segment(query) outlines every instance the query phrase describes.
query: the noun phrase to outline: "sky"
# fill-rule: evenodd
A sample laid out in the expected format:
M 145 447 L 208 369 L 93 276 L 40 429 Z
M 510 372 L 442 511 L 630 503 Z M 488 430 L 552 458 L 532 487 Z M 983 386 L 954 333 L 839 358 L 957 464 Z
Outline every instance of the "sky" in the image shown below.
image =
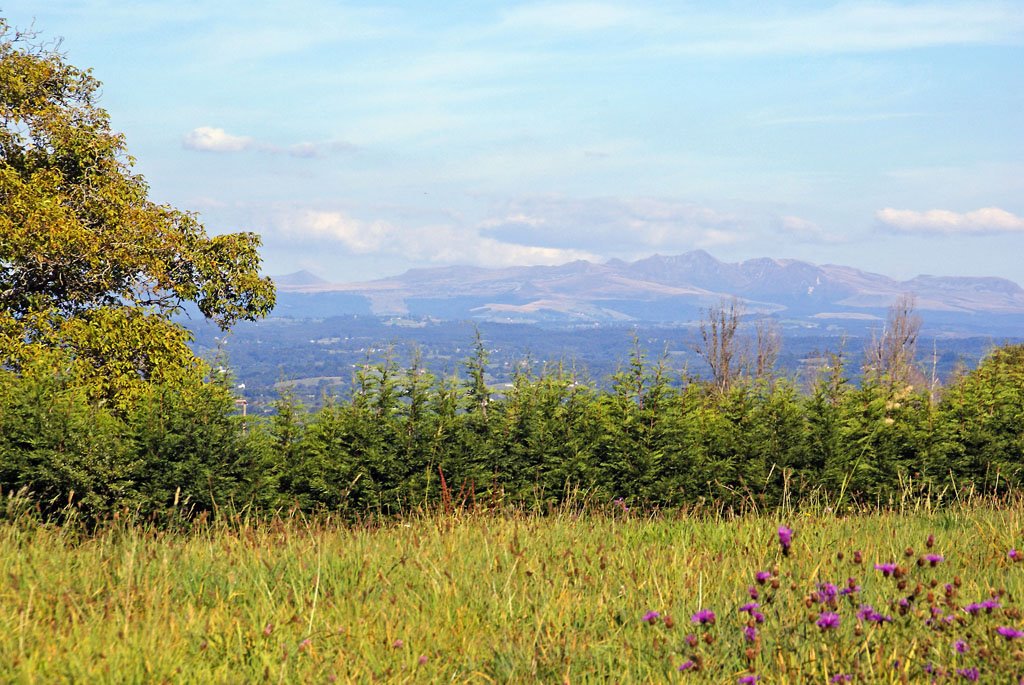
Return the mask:
M 150 185 L 151 199 L 198 213 L 209 232 L 255 231 L 263 237 L 264 270 L 272 275 L 306 269 L 337 283 L 385 277 L 416 267 L 462 264 L 498 266 L 670 255 L 700 248 L 727 262 L 765 256 L 847 265 L 904 279 L 919 274 L 1006 277 L 1024 285 L 1024 1 L 909 2 L 643 2 L 382 2 L 209 0 L 0 0 L 0 13 L 13 28 L 32 28 L 104 83 L 101 102 Z

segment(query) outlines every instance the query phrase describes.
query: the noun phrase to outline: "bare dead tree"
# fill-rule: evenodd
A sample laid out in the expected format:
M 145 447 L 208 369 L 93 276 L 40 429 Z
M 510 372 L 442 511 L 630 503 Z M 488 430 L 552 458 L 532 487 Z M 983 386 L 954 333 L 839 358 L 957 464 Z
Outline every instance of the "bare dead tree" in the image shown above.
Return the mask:
M 866 372 L 880 382 L 886 384 L 892 389 L 909 385 L 918 380 L 920 372 L 914 365 L 917 343 L 922 323 L 921 318 L 915 312 L 915 296 L 909 293 L 903 295 L 890 307 L 886 324 L 880 334 L 874 333 L 866 353 Z
M 753 373 L 756 380 L 770 379 L 774 378 L 774 370 L 781 347 L 781 337 L 775 322 L 769 319 L 760 318 L 755 325 L 755 342 Z
M 739 371 L 739 354 L 737 336 L 742 307 L 736 297 L 728 302 L 723 301 L 719 306 L 709 308 L 700 322 L 700 342 L 695 346 L 695 350 L 704 360 L 711 372 L 711 381 L 716 390 L 723 393 L 727 392 Z

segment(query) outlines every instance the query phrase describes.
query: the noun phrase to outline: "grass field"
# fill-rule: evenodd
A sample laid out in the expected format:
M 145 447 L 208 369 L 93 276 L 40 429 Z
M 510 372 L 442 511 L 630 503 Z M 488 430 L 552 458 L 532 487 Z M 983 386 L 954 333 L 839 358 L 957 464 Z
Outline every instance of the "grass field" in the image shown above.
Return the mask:
M 1017 682 L 1024 669 L 1022 614 L 1016 601 L 1024 595 L 1024 564 L 1007 555 L 1021 540 L 1024 504 L 947 511 L 830 516 L 752 516 L 731 520 L 702 517 L 641 517 L 628 513 L 528 515 L 440 514 L 370 527 L 297 519 L 265 523 L 211 524 L 186 534 L 116 526 L 92 536 L 21 521 L 0 524 L 0 681 L 33 683 L 220 682 L 740 682 L 785 683 L 812 682 Z M 784 555 L 777 530 L 781 524 L 793 529 L 791 553 Z M 887 576 L 885 563 L 900 567 Z

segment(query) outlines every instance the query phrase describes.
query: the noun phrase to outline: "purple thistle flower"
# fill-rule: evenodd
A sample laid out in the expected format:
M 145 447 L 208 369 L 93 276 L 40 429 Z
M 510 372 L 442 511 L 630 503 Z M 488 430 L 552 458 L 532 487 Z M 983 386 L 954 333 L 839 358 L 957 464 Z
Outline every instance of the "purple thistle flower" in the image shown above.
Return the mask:
M 691 616 L 691 622 L 702 625 L 710 624 L 714 624 L 716 620 L 715 614 L 712 610 L 706 609 L 701 609 Z
M 944 560 L 944 555 L 934 554 L 929 553 L 931 554 L 926 554 L 923 558 L 929 565 L 935 567 L 938 563 L 942 563 Z
M 689 659 L 684 662 L 678 667 L 678 671 L 683 672 L 693 669 L 696 665 L 694 661 Z
M 760 607 L 760 604 L 756 602 L 749 602 L 749 603 L 742 605 L 739 609 L 740 612 L 745 612 L 751 614 Z
M 751 613 L 751 617 L 755 620 L 755 622 L 759 624 L 765 622 L 765 615 L 759 611 L 755 611 Z
M 969 647 L 965 641 L 961 640 L 954 641 L 953 647 L 954 651 L 960 654 L 968 653 Z
M 1000 626 L 995 629 L 997 633 L 1008 640 L 1011 640 L 1024 637 L 1024 632 L 1008 626 Z
M 760 680 L 760 676 L 755 674 L 741 677 L 736 682 L 741 685 L 752 685 Z
M 978 680 L 980 674 L 978 668 L 974 667 L 957 669 L 957 674 L 966 680 L 974 682 Z
M 642 616 L 642 621 L 650 624 L 654 624 L 660 617 L 660 612 L 656 611 L 649 611 Z
M 1015 549 L 1010 549 L 1007 554 L 1008 558 L 1012 561 L 1016 562 L 1020 561 L 1024 558 L 1024 554 Z
M 758 571 L 755 575 L 755 579 L 758 584 L 763 584 L 772 578 L 772 573 L 768 571 Z
M 752 626 L 745 626 L 743 630 L 744 637 L 747 642 L 755 642 L 757 638 L 758 634 L 756 627 Z
M 759 598 L 759 591 L 755 586 L 751 585 L 752 586 L 748 586 L 748 593 L 751 598 L 755 600 Z
M 993 610 L 1001 607 L 1000 601 L 996 599 L 988 599 L 981 602 L 977 602 L 966 605 L 963 610 L 972 615 L 976 615 L 982 611 L 989 613 Z
M 818 591 L 817 595 L 819 603 L 827 603 L 835 599 L 838 595 L 839 591 L 836 585 L 827 582 L 817 584 Z
M 839 614 L 832 612 L 822 612 L 816 622 L 816 624 L 822 631 L 836 629 L 840 624 L 840 618 Z
M 792 530 L 783 524 L 778 527 L 778 536 L 781 547 L 784 556 L 788 556 L 792 541 Z
M 888 562 L 887 563 L 877 564 L 874 565 L 874 569 L 882 572 L 884 576 L 888 577 L 892 575 L 895 571 L 897 567 L 897 564 Z

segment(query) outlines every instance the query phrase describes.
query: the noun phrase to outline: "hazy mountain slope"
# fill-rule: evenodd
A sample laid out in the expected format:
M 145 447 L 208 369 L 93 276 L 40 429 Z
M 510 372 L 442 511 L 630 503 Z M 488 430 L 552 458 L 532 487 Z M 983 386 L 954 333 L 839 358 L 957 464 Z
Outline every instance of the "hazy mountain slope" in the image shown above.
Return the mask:
M 614 260 L 601 264 L 581 260 L 556 266 L 509 267 L 497 269 L 455 266 L 415 269 L 394 277 L 361 283 L 328 284 L 305 272 L 277 278 L 281 294 L 290 309 L 301 309 L 292 295 L 317 293 L 321 298 L 338 297 L 340 315 L 352 308 L 380 315 L 411 314 L 447 318 L 536 321 L 680 321 L 694 318 L 700 310 L 732 297 L 740 298 L 748 311 L 774 314 L 781 317 L 838 318 L 874 318 L 903 293 L 915 294 L 919 311 L 961 315 L 982 314 L 1024 316 L 1024 289 L 1009 280 L 986 277 L 942 277 L 922 275 L 904 282 L 841 265 L 818 265 L 796 260 L 761 258 L 735 263 L 721 262 L 703 250 L 672 256 L 657 255 L 633 262 Z

